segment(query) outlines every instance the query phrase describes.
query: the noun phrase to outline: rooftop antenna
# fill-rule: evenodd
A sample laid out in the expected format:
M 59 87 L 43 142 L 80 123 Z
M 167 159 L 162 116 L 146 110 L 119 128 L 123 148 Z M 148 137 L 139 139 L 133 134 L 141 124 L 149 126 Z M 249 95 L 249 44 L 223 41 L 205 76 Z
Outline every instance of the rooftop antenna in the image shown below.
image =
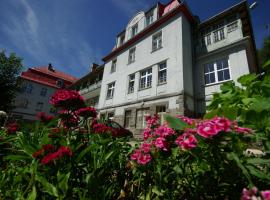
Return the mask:
M 249 9 L 253 10 L 253 8 L 254 10 L 256 6 L 257 8 L 258 2 L 256 1 L 252 3 L 249 7 Z

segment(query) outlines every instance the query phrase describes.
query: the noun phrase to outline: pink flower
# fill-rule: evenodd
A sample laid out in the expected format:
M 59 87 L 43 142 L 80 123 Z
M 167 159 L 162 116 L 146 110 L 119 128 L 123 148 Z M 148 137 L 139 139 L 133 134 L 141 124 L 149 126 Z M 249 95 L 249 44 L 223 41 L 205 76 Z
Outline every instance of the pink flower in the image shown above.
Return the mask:
M 134 150 L 136 151 L 132 154 L 131 155 L 131 160 L 137 161 L 141 154 L 141 152 L 138 148 L 137 150 Z
M 184 150 L 187 150 L 195 148 L 197 145 L 197 140 L 195 136 L 190 134 L 185 133 L 181 135 L 176 139 L 175 143 L 179 146 Z
M 150 162 L 152 158 L 150 154 L 141 154 L 137 160 L 138 163 L 142 165 L 145 165 Z
M 245 134 L 252 133 L 252 129 L 243 127 L 238 127 L 237 124 L 234 128 L 234 130 L 238 133 L 244 133 Z
M 245 187 L 242 192 L 241 200 L 259 200 L 259 197 L 258 199 L 256 194 L 258 191 L 256 187 L 254 187 L 250 190 L 247 190 Z
M 261 191 L 261 194 L 264 200 L 270 200 L 270 190 L 265 190 L 267 191 Z
M 55 152 L 47 154 L 45 157 L 43 157 L 42 161 L 41 159 L 41 164 L 45 165 L 49 163 L 54 160 L 61 158 L 66 155 L 68 156 L 72 156 L 73 153 L 72 152 L 70 148 L 68 147 L 62 146 Z
M 160 137 L 165 137 L 170 136 L 175 134 L 175 131 L 167 126 L 168 125 L 164 124 L 159 127 L 155 129 L 155 135 L 159 136 Z
M 165 151 L 168 151 L 168 145 L 165 138 L 161 137 L 157 138 L 154 142 L 154 144 L 156 147 Z
M 151 116 L 147 116 L 145 117 L 147 124 L 148 127 L 153 127 L 159 125 L 159 117 L 156 113 L 153 117 Z
M 211 120 L 214 124 L 215 122 L 215 124 L 219 130 L 220 131 L 229 132 L 231 131 L 231 127 L 232 123 L 229 119 L 220 117 L 218 117 L 217 116 Z
M 189 125 L 192 125 L 194 123 L 194 119 L 188 118 L 189 117 L 178 115 L 180 116 L 175 116 L 185 122 Z
M 149 153 L 151 149 L 151 147 L 152 145 L 148 143 L 145 142 L 141 144 L 140 149 L 145 153 Z
M 78 116 L 87 117 L 91 117 L 95 118 L 97 115 L 96 109 L 93 107 L 87 107 L 83 108 L 80 108 L 80 109 L 76 111 L 76 113 Z
M 143 136 L 144 140 L 146 140 L 151 137 L 151 129 L 148 127 L 144 129 Z
M 55 118 L 53 117 L 55 116 L 48 115 L 47 116 L 45 112 L 39 112 L 37 115 L 37 117 L 40 121 L 44 123 L 48 123 Z
M 197 129 L 197 133 L 201 136 L 205 138 L 208 138 L 218 134 L 219 130 L 220 130 L 217 126 L 216 124 L 211 121 L 205 121 L 198 124 Z

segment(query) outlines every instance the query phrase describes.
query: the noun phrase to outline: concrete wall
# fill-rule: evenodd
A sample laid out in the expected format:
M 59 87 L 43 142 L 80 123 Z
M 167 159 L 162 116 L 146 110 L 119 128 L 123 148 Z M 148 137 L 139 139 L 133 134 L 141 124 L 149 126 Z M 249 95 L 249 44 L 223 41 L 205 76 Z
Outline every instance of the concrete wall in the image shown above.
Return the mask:
M 26 80 L 23 80 L 22 85 L 27 84 L 32 84 L 33 88 L 31 93 L 21 92 L 16 94 L 15 104 L 16 108 L 12 111 L 13 115 L 18 116 L 22 116 L 24 120 L 25 119 L 30 120 L 34 120 L 38 119 L 36 117 L 37 113 L 42 112 L 44 112 L 50 115 L 54 115 L 54 113 L 51 113 L 50 110 L 52 106 L 49 104 L 49 100 L 53 94 L 56 90 L 55 88 L 50 87 L 34 82 Z M 42 89 L 42 88 L 46 88 L 47 90 L 46 96 L 41 96 L 40 93 Z M 43 106 L 42 110 L 37 110 L 37 102 L 42 102 Z M 26 101 L 24 100 L 28 100 L 28 106 L 24 108 L 21 106 L 23 101 Z

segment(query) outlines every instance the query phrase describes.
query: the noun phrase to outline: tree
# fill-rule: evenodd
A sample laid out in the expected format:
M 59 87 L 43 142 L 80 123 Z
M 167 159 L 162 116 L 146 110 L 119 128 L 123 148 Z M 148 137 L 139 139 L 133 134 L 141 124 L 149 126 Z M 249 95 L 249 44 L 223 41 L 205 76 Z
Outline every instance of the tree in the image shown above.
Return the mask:
M 10 111 L 12 107 L 12 103 L 15 97 L 17 89 L 18 89 L 17 79 L 23 67 L 22 64 L 22 60 L 19 56 L 18 58 L 15 53 L 11 53 L 8 58 L 3 50 L 1 53 L 0 51 L 0 99 L 1 103 L 0 106 L 0 110 L 6 111 L 6 112 Z
M 260 66 L 263 66 L 264 63 L 269 60 L 270 56 L 270 38 L 269 36 L 265 38 L 264 41 L 263 47 L 259 50 L 258 51 L 259 62 Z

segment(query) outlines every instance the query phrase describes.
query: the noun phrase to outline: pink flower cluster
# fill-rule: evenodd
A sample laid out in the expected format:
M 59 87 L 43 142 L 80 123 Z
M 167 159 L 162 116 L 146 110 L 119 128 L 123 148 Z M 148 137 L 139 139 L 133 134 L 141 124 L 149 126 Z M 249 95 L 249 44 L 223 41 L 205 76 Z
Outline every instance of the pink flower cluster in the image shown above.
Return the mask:
M 236 122 L 231 121 L 224 117 L 215 117 L 211 119 L 207 120 L 195 120 L 184 116 L 180 116 L 176 117 L 186 122 L 188 126 L 187 126 L 182 133 L 177 133 L 166 124 L 158 126 L 158 118 L 156 115 L 153 117 L 147 116 L 147 126 L 143 133 L 144 143 L 131 155 L 131 159 L 135 161 L 139 164 L 145 164 L 151 161 L 151 149 L 166 151 L 170 151 L 171 145 L 175 144 L 179 146 L 183 150 L 190 150 L 197 147 L 198 141 L 196 137 L 198 135 L 202 137 L 207 139 L 213 137 L 221 132 L 229 133 L 233 131 L 239 133 L 250 133 L 253 131 L 248 128 L 239 127 Z M 147 152 L 145 149 L 145 144 L 150 145 Z M 177 135 L 177 139 L 175 141 L 175 135 Z
M 259 190 L 255 187 L 253 187 L 253 188 L 249 190 L 245 188 L 243 189 L 242 193 L 241 200 L 270 200 L 270 190 L 262 191 L 257 191 Z
M 45 112 L 39 112 L 37 115 L 37 117 L 40 121 L 44 123 L 48 123 L 55 118 L 53 117 L 55 116 L 48 115 L 47 116 Z
M 43 156 L 43 157 L 40 162 L 44 165 L 48 164 L 52 161 L 61 158 L 66 155 L 68 156 L 72 156 L 72 152 L 70 148 L 65 146 L 61 146 L 56 152 L 52 152 L 56 149 L 55 148 L 54 146 L 50 144 L 45 144 L 47 145 L 43 145 L 42 148 L 32 154 L 33 157 L 35 158 L 39 158 Z M 44 155 L 45 154 L 46 154 L 45 156 Z
M 150 115 L 145 117 L 147 124 L 148 127 L 154 127 L 159 125 L 159 116 L 156 114 L 152 115 L 154 116 L 150 116 Z
M 84 107 L 86 108 L 81 108 L 76 111 L 75 113 L 79 116 L 87 118 L 88 117 L 93 117 L 93 118 L 97 117 L 97 113 L 95 108 L 93 107 Z
M 51 98 L 49 103 L 56 107 L 60 107 L 68 109 L 71 108 L 79 108 L 84 107 L 84 100 L 82 96 L 76 91 L 75 90 L 59 89 L 61 90 L 57 90 Z

